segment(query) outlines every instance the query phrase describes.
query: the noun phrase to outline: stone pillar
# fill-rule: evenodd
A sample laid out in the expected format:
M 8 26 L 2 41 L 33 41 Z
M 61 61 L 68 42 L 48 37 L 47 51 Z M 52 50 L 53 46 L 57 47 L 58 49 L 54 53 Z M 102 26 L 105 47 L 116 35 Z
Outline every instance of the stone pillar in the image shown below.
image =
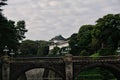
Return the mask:
M 50 80 L 48 79 L 47 79 L 49 75 L 49 69 L 45 68 L 44 67 L 43 79 L 44 80 Z
M 73 56 L 71 54 L 67 54 L 64 56 L 65 68 L 66 80 L 73 80 L 73 64 L 72 60 Z
M 9 77 L 10 77 L 9 74 L 10 76 L 9 72 L 10 74 L 10 69 L 9 56 L 5 55 L 7 56 L 3 56 L 2 61 L 3 61 L 2 68 L 2 80 L 10 80 Z

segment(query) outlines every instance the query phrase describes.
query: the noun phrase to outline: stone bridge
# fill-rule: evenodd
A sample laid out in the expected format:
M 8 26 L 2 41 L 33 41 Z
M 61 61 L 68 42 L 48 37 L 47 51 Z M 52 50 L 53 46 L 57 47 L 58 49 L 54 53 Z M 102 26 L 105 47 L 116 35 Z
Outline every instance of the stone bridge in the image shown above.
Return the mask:
M 66 55 L 62 57 L 15 57 L 15 58 L 7 56 L 3 56 L 1 59 L 2 67 L 2 80 L 17 80 L 18 77 L 22 74 L 29 70 L 36 68 L 45 68 L 53 71 L 57 74 L 64 80 L 74 80 L 76 76 L 77 77 L 79 73 L 87 69 L 98 67 L 101 67 L 108 70 L 112 73 L 114 74 L 114 76 L 118 79 L 116 80 L 120 80 L 120 56 L 109 56 L 93 57 L 77 56 L 73 56 L 69 54 Z

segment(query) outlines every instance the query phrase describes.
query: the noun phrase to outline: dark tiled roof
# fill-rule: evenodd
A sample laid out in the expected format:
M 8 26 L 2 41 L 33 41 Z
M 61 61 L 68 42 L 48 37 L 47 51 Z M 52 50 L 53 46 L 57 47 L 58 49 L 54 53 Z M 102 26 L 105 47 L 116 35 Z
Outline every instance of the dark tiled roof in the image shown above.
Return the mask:
M 66 40 L 63 36 L 59 35 L 60 36 L 56 36 L 49 41 L 57 40 L 61 40 L 65 41 Z

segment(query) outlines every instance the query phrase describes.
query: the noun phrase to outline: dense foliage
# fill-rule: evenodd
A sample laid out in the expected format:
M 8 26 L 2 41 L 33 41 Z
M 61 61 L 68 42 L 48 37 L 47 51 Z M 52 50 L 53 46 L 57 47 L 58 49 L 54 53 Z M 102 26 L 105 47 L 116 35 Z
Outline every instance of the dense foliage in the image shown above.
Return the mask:
M 36 56 L 34 55 L 40 56 L 44 56 L 48 55 L 49 49 L 48 44 L 50 44 L 46 41 L 37 41 L 29 40 L 25 40 L 21 43 L 20 47 L 21 53 L 20 55 L 32 55 Z
M 5 2 L 8 0 L 1 0 L 0 3 L 0 14 L 3 9 L 1 7 L 8 4 Z
M 16 26 L 15 23 L 15 21 L 9 20 L 5 17 L 4 16 L 2 13 L 2 11 L 1 7 L 5 5 L 8 5 L 4 2 L 8 0 L 1 0 L 0 5 L 0 53 L 3 53 L 3 50 L 6 45 L 7 47 L 8 45 L 9 49 L 13 49 L 15 51 L 18 49 L 19 45 L 19 41 L 24 39 L 25 38 L 24 34 L 26 33 L 24 32 L 28 32 L 27 31 L 25 27 L 25 21 L 22 20 L 17 22 Z
M 75 55 L 88 56 L 89 56 L 95 53 L 99 53 L 99 55 L 116 55 L 116 50 L 118 47 L 120 40 L 120 14 L 110 14 L 103 16 L 103 18 L 100 18 L 97 20 L 95 25 L 85 25 L 81 26 L 79 32 L 77 34 L 73 34 L 70 38 L 70 40 L 69 42 L 71 49 L 72 47 L 71 54 Z M 76 45 L 78 46 L 75 46 Z
M 93 43 L 98 43 L 93 46 L 99 48 L 96 50 L 99 50 L 100 55 L 110 55 L 115 54 L 115 52 L 118 46 L 118 44 L 120 40 L 120 14 L 109 14 L 105 16 L 102 17 L 104 18 L 100 18 L 96 21 L 97 23 L 94 28 L 92 34 L 93 39 Z M 105 52 L 105 54 L 102 53 Z M 95 42 L 96 41 L 98 42 Z

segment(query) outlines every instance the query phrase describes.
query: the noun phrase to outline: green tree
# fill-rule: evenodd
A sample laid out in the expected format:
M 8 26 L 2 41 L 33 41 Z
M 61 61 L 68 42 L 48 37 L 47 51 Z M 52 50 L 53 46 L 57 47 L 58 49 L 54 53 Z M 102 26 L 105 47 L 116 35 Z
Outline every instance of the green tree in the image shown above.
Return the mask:
M 8 21 L 3 15 L 0 15 L 0 47 L 1 45 L 0 50 L 1 54 L 5 45 L 6 45 L 11 49 L 15 49 L 16 50 L 18 43 L 17 36 L 16 32 L 17 33 L 16 29 L 14 24 L 15 22 L 11 20 Z
M 58 54 L 60 50 L 60 48 L 56 46 L 56 47 L 53 48 L 50 52 L 48 56 L 60 56 Z
M 25 56 L 29 55 L 40 56 L 47 56 L 49 52 L 49 45 L 48 47 L 49 42 L 45 41 L 40 41 L 42 40 L 38 41 L 29 40 L 26 40 L 22 41 L 22 42 L 20 46 L 21 55 L 27 55 Z
M 77 35 L 79 34 L 75 33 L 74 34 L 73 33 L 69 39 L 69 45 L 71 49 L 70 53 L 73 55 L 78 55 L 79 54 L 79 50 L 80 50 L 78 46 L 78 39 Z
M 92 49 L 91 44 L 92 40 L 92 36 L 91 33 L 93 29 L 94 26 L 92 25 L 84 25 L 80 27 L 79 32 L 71 35 L 69 42 L 70 48 L 71 46 L 71 52 L 70 50 L 71 54 L 75 55 L 79 55 L 83 56 L 84 55 L 88 56 L 88 52 L 89 54 L 89 55 L 93 52 Z M 82 54 L 85 53 L 87 54 Z
M 2 6 L 7 5 L 6 1 L 8 0 L 1 0 L 0 3 L 0 12 L 4 9 L 1 9 Z
M 7 5 L 7 3 L 4 3 L 8 0 L 1 0 L 0 3 L 0 53 L 3 53 L 4 46 L 6 46 L 6 44 L 9 48 L 10 49 L 14 49 L 16 51 L 19 45 L 19 40 L 21 40 L 26 37 L 24 36 L 25 32 L 27 32 L 26 28 L 25 30 L 25 23 L 22 19 L 22 21 L 18 21 L 16 26 L 15 23 L 15 22 L 11 20 L 9 20 L 5 17 L 4 16 L 2 13 L 2 11 L 1 7 L 5 5 Z
M 114 53 L 118 46 L 118 42 L 120 41 L 120 14 L 110 14 L 103 16 L 103 18 L 100 18 L 96 21 L 97 23 L 94 28 L 92 34 L 93 40 L 96 40 L 96 43 L 100 44 L 98 45 L 95 44 L 94 46 L 96 47 L 97 46 L 99 51 L 101 54 L 102 55 L 109 55 L 114 54 Z M 103 54 L 101 53 L 101 49 L 104 49 L 105 53 L 107 50 L 109 54 Z
M 49 46 L 41 46 L 38 48 L 37 55 L 40 56 L 47 56 L 49 52 Z
M 93 25 L 84 25 L 80 27 L 78 34 L 78 38 L 80 43 L 79 44 L 79 45 L 84 46 L 89 44 L 90 42 L 91 44 L 92 35 L 91 37 L 91 32 L 93 29 Z
M 26 34 L 24 33 L 28 31 L 27 30 L 25 27 L 25 21 L 23 20 L 19 21 L 18 20 L 16 27 L 18 40 L 22 40 L 26 37 L 24 35 Z
M 39 41 L 35 41 L 37 45 L 38 49 L 37 54 L 37 56 L 47 56 L 49 52 L 49 45 L 48 47 L 49 43 L 50 42 L 41 40 Z
M 30 40 L 26 40 L 22 42 L 20 46 L 21 54 L 22 55 L 37 55 L 37 49 L 38 49 L 35 41 Z
M 94 26 L 92 25 L 85 25 L 81 26 L 81 28 L 79 29 L 78 36 L 78 45 L 81 50 L 80 53 L 82 56 L 83 54 L 83 52 L 87 51 L 85 52 L 90 54 L 87 55 L 91 55 L 92 53 L 91 44 L 92 40 L 92 36 L 91 33 L 93 29 Z M 84 51 L 82 51 L 83 49 Z M 85 55 L 86 54 L 84 54 L 84 55 Z M 82 53 L 81 53 L 81 52 L 82 52 Z
M 17 27 L 19 26 L 16 27 L 15 24 L 15 22 L 11 20 L 8 21 L 4 16 L 0 15 L 0 47 L 1 45 L 0 50 L 1 54 L 2 52 L 4 47 L 6 44 L 9 48 L 10 49 L 14 49 L 16 51 L 19 45 L 19 40 L 23 40 L 21 39 L 25 38 L 24 33 L 26 32 L 25 28 L 24 30 L 21 30 L 21 28 L 22 26 Z

